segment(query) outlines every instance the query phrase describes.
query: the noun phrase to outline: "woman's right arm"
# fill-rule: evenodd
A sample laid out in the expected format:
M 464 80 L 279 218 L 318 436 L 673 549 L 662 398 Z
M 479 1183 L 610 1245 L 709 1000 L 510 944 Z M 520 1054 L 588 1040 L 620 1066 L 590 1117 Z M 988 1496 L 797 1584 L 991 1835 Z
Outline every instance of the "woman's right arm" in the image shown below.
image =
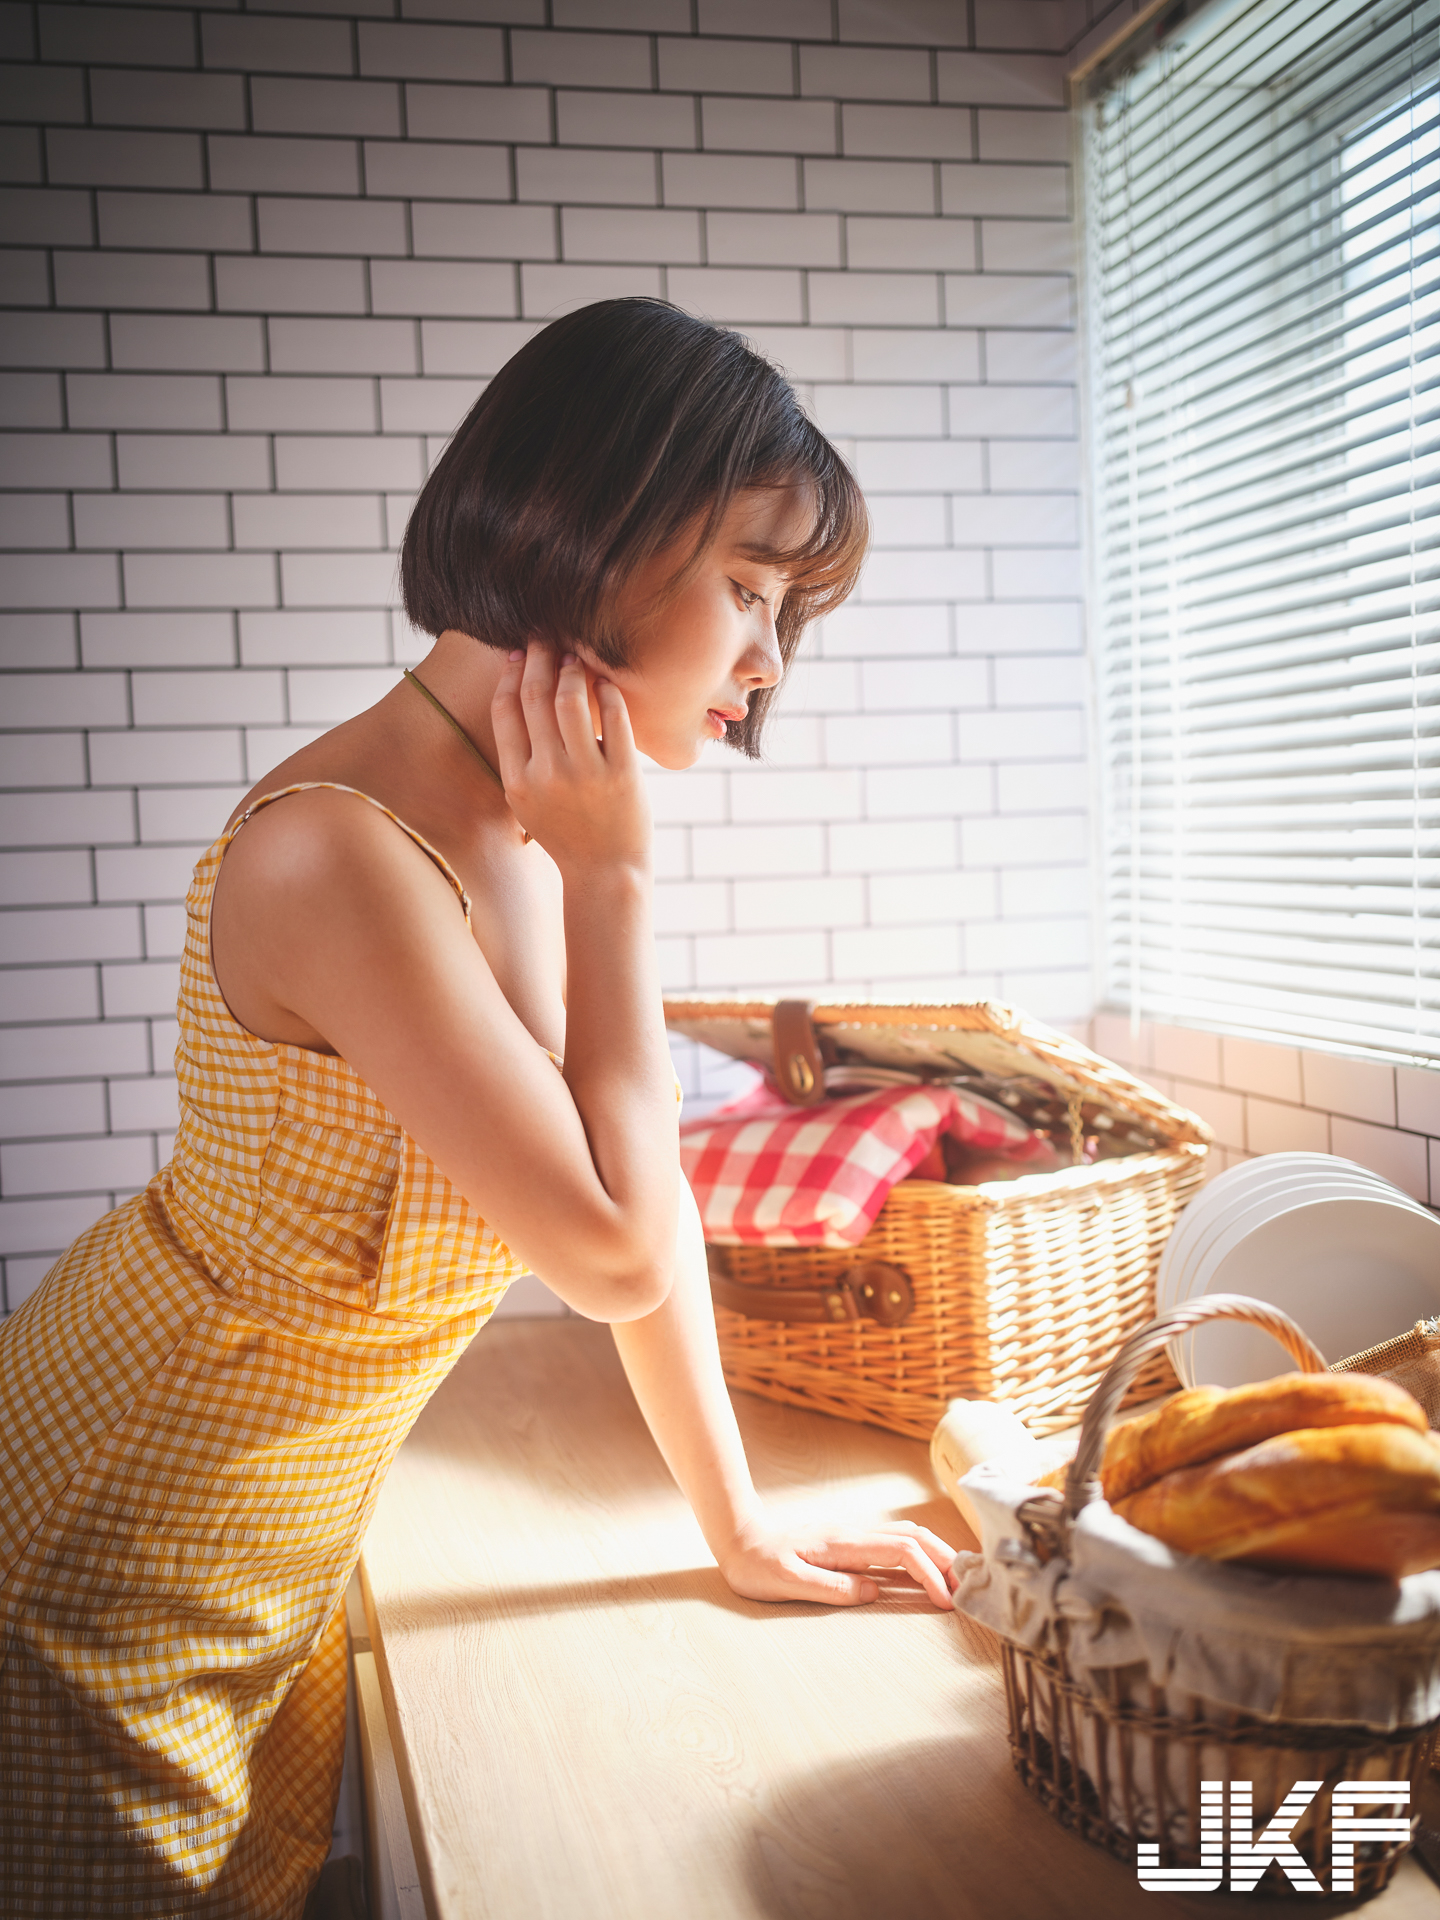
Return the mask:
M 649 810 L 622 697 L 614 687 L 599 687 L 604 742 L 595 739 L 583 669 L 567 665 L 556 678 L 552 655 L 533 646 L 528 659 L 512 657 L 495 698 L 494 721 L 506 789 L 516 814 L 556 861 L 563 879 L 568 988 L 564 1078 L 511 1009 L 465 923 L 448 882 L 380 812 L 334 790 L 305 793 L 257 815 L 227 853 L 224 889 L 217 890 L 216 924 L 228 943 L 243 937 L 251 970 L 264 979 L 269 998 L 324 1036 L 523 1262 L 581 1314 L 612 1322 L 652 1312 L 668 1294 L 674 1267 L 678 1209 L 677 1113 L 653 950 Z

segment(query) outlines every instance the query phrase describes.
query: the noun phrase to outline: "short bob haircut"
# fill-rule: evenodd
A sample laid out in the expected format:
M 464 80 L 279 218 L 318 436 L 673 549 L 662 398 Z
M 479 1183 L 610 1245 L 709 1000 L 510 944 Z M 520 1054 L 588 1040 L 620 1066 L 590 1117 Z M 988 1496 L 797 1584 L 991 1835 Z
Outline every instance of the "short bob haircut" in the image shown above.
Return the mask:
M 783 375 L 735 334 L 652 298 L 623 298 L 591 304 L 551 323 L 508 361 L 458 428 L 415 503 L 400 556 L 404 608 L 414 627 L 433 636 L 454 629 L 505 651 L 537 638 L 561 649 L 581 642 L 605 665 L 626 666 L 626 646 L 612 618 L 617 592 L 640 565 L 683 539 L 691 544 L 668 589 L 676 590 L 713 539 L 735 495 L 746 489 L 800 485 L 815 503 L 808 535 L 793 549 L 756 556 L 790 575 L 776 630 L 787 667 L 808 622 L 841 602 L 854 585 L 868 542 L 868 516 L 858 485 L 843 460 L 803 412 Z M 748 718 L 727 728 L 728 743 L 757 758 L 769 689 L 752 696 Z

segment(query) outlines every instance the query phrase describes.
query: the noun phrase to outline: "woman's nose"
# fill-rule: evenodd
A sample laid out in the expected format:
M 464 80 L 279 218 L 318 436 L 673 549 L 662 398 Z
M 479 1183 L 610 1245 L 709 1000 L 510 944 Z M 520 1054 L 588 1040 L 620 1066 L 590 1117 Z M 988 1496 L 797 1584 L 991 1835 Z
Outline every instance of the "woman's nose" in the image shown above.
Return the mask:
M 750 649 L 742 663 L 742 676 L 758 688 L 776 685 L 783 674 L 783 663 L 773 619 L 767 618 L 763 637 Z

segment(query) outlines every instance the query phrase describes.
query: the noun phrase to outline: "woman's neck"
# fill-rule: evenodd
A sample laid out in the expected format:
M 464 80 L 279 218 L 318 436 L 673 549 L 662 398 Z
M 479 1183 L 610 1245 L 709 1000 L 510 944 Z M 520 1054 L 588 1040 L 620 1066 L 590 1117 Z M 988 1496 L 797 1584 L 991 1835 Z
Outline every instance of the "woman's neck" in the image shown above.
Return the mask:
M 499 771 L 499 759 L 491 718 L 491 706 L 495 689 L 507 660 L 504 652 L 451 628 L 440 635 L 427 655 L 416 666 L 413 671 L 459 725 L 492 769 Z

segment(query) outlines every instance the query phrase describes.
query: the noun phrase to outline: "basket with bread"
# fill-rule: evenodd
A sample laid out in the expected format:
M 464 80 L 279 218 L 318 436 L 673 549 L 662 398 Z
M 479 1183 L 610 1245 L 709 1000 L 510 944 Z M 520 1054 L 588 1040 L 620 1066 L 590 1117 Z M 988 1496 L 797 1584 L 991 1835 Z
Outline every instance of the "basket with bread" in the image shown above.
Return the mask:
M 1161 1872 L 1193 1870 L 1202 1862 L 1203 1822 L 1224 1794 L 1263 1830 L 1301 1785 L 1289 1854 L 1260 1878 L 1257 1893 L 1319 1892 L 1330 1863 L 1331 1793 L 1344 1782 L 1400 1788 L 1423 1779 L 1440 1723 L 1440 1436 L 1406 1387 L 1348 1364 L 1333 1371 L 1301 1330 L 1275 1307 L 1239 1296 L 1212 1294 L 1178 1307 L 1125 1341 L 1087 1407 L 1073 1460 L 1047 1469 L 1034 1443 L 994 1408 L 990 1429 L 941 1424 L 931 1450 L 941 1480 L 976 1527 L 982 1551 L 957 1555 L 955 1607 L 1000 1635 L 1013 1759 L 1026 1785 L 1057 1818 L 1122 1858 Z M 1167 1341 L 1209 1319 L 1240 1320 L 1275 1336 L 1297 1369 L 1235 1389 L 1196 1387 L 1114 1425 L 1129 1383 Z M 1353 1890 L 1365 1896 L 1386 1885 L 1409 1843 L 1409 1810 L 1359 1843 Z M 981 1462 L 954 1479 L 967 1454 Z

